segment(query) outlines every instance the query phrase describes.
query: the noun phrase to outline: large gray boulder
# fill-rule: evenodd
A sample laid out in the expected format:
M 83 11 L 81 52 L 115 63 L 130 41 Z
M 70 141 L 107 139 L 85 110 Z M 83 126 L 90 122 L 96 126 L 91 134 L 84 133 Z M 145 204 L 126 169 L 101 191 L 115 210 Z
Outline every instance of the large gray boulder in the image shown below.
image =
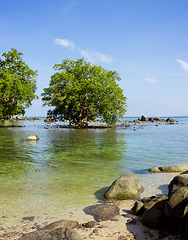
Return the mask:
M 39 139 L 38 135 L 34 134 L 27 136 L 25 140 L 28 141 L 38 141 Z
M 124 174 L 114 181 L 105 194 L 105 198 L 111 199 L 124 200 L 128 199 L 132 199 L 136 198 L 140 194 L 141 188 L 139 181 L 134 174 L 128 173 L 129 174 Z
M 19 240 L 61 240 L 81 240 L 85 239 L 76 232 L 76 231 L 69 228 L 57 228 L 53 229 L 50 229 L 37 231 L 26 234 L 19 238 Z

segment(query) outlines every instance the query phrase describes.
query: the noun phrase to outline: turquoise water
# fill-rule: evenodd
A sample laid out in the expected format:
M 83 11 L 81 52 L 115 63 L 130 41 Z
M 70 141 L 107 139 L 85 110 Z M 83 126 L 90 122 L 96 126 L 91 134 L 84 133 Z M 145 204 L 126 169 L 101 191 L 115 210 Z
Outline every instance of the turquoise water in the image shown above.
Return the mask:
M 175 118 L 179 122 L 175 124 L 156 123 L 144 124 L 138 124 L 127 129 L 63 129 L 57 130 L 45 129 L 46 124 L 42 121 L 28 122 L 30 121 L 20 121 L 16 124 L 26 125 L 22 128 L 0 128 L 0 217 L 4 219 L 12 217 L 17 217 L 40 214 L 52 214 L 70 205 L 81 206 L 91 204 L 101 199 L 106 188 L 118 177 L 122 174 L 131 172 L 136 174 L 144 188 L 153 186 L 148 182 L 156 178 L 158 182 L 164 175 L 155 175 L 148 173 L 148 169 L 155 166 L 159 166 L 177 164 L 188 164 L 188 118 Z M 38 142 L 27 142 L 23 140 L 30 134 L 37 134 L 40 138 Z

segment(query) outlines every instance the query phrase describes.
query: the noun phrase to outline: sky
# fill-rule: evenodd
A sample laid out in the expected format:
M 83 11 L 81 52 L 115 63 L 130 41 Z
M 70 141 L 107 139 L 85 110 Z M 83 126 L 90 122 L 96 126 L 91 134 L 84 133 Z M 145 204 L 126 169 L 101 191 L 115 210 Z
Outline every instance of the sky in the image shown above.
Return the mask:
M 38 100 L 34 100 L 32 106 L 26 112 L 25 116 L 46 116 L 48 107 L 42 107 L 41 94 L 44 88 L 49 86 L 50 78 L 55 72 L 53 68 L 54 64 L 60 63 L 65 59 L 75 60 L 82 58 L 94 65 L 101 65 L 104 69 L 117 71 L 122 80 L 118 83 L 127 98 L 127 108 L 126 117 L 139 117 L 143 114 L 149 117 L 162 116 L 188 116 L 188 0 L 182 0 L 69 0 L 0 0 L 0 56 L 14 48 L 23 53 L 22 58 L 31 69 L 38 70 L 37 89 Z

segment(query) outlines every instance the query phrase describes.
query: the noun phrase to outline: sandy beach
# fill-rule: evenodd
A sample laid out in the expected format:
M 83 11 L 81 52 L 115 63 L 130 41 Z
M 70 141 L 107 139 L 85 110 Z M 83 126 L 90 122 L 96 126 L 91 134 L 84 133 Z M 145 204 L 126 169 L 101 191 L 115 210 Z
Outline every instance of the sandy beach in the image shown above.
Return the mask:
M 143 226 L 139 217 L 135 216 L 131 210 L 136 200 L 122 200 L 113 202 L 115 204 L 119 207 L 120 213 L 113 219 L 99 222 L 95 222 L 94 226 L 89 228 L 81 225 L 95 220 L 94 219 L 93 216 L 86 214 L 83 209 L 88 206 L 68 206 L 62 209 L 55 214 L 48 214 L 50 213 L 43 214 L 29 215 L 23 218 L 21 216 L 17 216 L 10 218 L 2 217 L 2 223 L 0 226 L 0 240 L 18 240 L 22 235 L 30 232 L 37 231 L 38 229 L 56 221 L 63 220 L 68 220 L 77 221 L 80 225 L 75 229 L 84 239 L 115 240 L 134 240 L 132 239 L 141 240 L 149 239 L 153 240 L 157 239 L 180 240 L 184 239 L 178 235 L 169 235 L 159 239 L 160 231 L 149 229 Z M 167 195 L 168 191 L 168 185 L 172 178 L 177 175 L 176 173 L 170 174 L 163 174 L 148 174 L 147 178 L 142 179 L 141 180 L 143 186 L 144 184 L 144 191 L 140 194 L 140 198 L 142 198 L 154 195 L 160 195 L 164 194 Z M 91 205 L 101 203 L 98 199 L 95 203 L 91 203 Z M 163 180 L 163 184 L 161 184 L 161 177 Z M 146 179 L 148 180 L 146 185 Z
M 20 221 L 17 219 L 11 219 L 0 227 L 0 239 L 3 240 L 9 239 L 12 240 L 16 240 L 20 238 L 23 234 L 34 231 L 53 222 L 63 219 L 68 220 L 79 221 L 80 226 L 75 230 L 86 239 L 99 239 L 103 240 L 107 239 L 112 240 L 119 239 L 131 239 L 146 239 L 146 230 L 142 226 L 139 220 L 134 220 L 136 217 L 129 213 L 131 208 L 134 204 L 134 201 L 122 201 L 118 203 L 120 210 L 120 214 L 114 218 L 115 219 L 100 222 L 96 222 L 95 226 L 91 228 L 86 228 L 81 225 L 94 220 L 93 216 L 84 213 L 83 209 L 71 207 L 66 209 L 61 215 L 57 216 L 50 216 L 46 215 L 33 217 L 35 218 L 29 217 L 27 219 Z
M 30 216 L 21 220 L 14 218 L 5 223 L 0 226 L 0 240 L 15 240 L 19 239 L 22 235 L 31 232 L 36 231 L 40 228 L 59 220 L 68 220 L 77 221 L 80 225 L 75 229 L 84 239 L 117 240 L 132 240 L 134 239 L 139 240 L 152 239 L 150 240 L 161 239 L 177 240 L 184 239 L 178 235 L 169 235 L 159 239 L 160 232 L 156 230 L 149 229 L 143 226 L 139 218 L 132 214 L 131 209 L 133 207 L 135 200 L 124 201 L 120 201 L 115 203 L 120 209 L 120 214 L 113 219 L 99 222 L 95 222 L 92 227 L 84 227 L 82 224 L 90 222 L 94 222 L 93 216 L 85 214 L 82 208 L 70 207 L 65 209 L 60 215 L 56 216 L 43 215 L 34 217 Z

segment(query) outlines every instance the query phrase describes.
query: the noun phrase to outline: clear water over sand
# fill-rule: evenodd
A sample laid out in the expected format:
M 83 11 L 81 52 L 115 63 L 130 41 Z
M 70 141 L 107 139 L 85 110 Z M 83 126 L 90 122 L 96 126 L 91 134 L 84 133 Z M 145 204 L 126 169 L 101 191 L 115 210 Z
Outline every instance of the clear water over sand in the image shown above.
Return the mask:
M 137 176 L 145 190 L 141 195 L 141 197 L 145 196 L 167 194 L 167 185 L 176 174 L 152 174 L 147 171 L 150 167 L 177 164 L 188 164 L 188 118 L 177 118 L 178 124 L 171 125 L 163 124 L 148 124 L 141 128 L 139 124 L 135 126 L 136 132 L 132 127 L 128 129 L 91 129 L 87 130 L 63 129 L 58 130 L 46 129 L 43 121 L 29 122 L 30 121 L 17 122 L 26 126 L 22 128 L 0 128 L 0 222 L 12 217 L 16 217 L 33 216 L 43 214 L 56 214 L 61 212 L 65 208 L 71 206 L 86 206 L 95 203 L 103 198 L 102 196 L 107 187 L 118 177 L 122 174 L 132 172 Z M 23 140 L 30 134 L 37 134 L 40 139 L 38 142 L 27 142 Z

